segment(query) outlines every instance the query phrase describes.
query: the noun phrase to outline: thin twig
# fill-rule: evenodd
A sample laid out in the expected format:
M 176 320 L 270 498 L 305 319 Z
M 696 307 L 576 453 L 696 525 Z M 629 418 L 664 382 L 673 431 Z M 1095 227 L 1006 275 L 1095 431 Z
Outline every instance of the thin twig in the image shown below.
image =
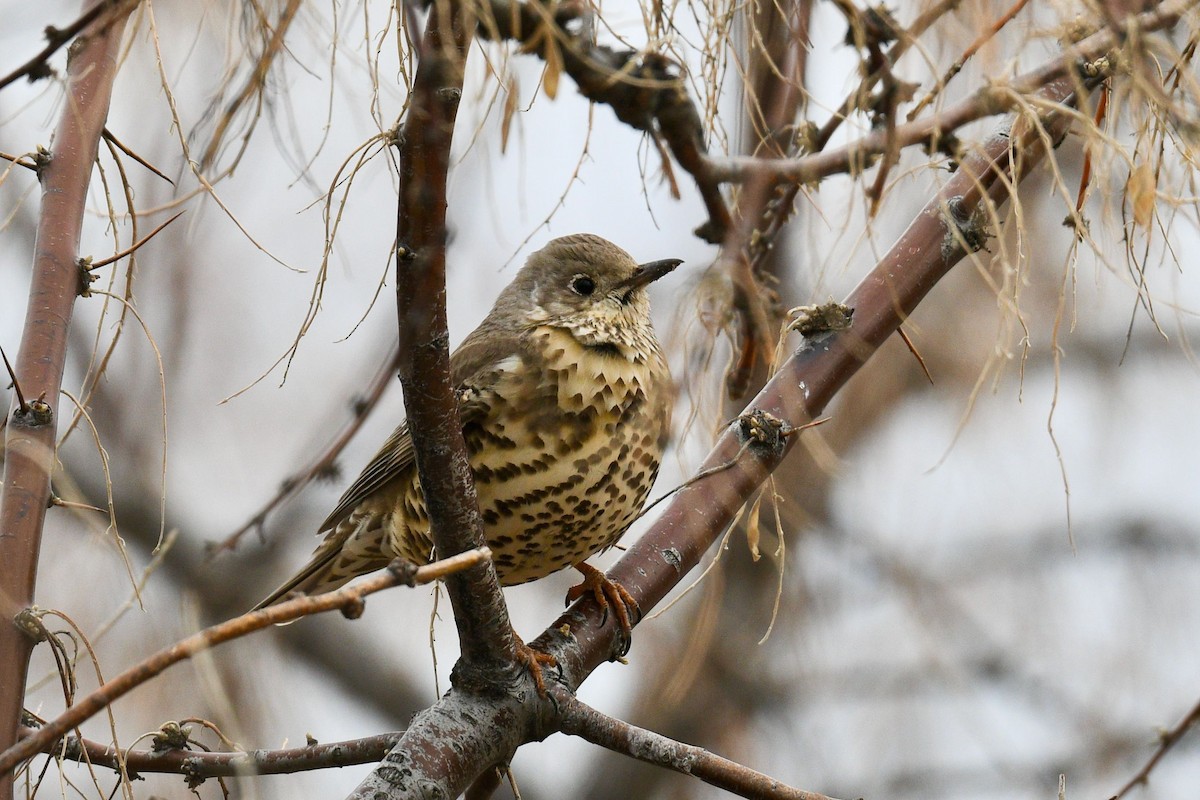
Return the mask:
M 123 152 L 146 169 L 170 184 L 175 187 L 175 183 L 169 177 L 122 142 L 106 127 L 103 132 L 105 140 Z
M 8 74 L 0 78 L 0 90 L 23 76 L 33 81 L 48 77 L 53 73 L 47 61 L 55 52 L 108 11 L 112 11 L 111 18 L 102 23 L 93 34 L 102 32 L 106 26 L 124 18 L 136 3 L 136 0 L 127 0 L 123 3 L 102 0 L 96 3 L 65 28 L 46 26 L 45 33 L 48 43 L 40 52 Z
M 11 770 L 22 761 L 44 750 L 49 744 L 106 707 L 120 697 L 176 664 L 220 644 L 270 626 L 292 621 L 308 615 L 338 609 L 351 616 L 361 615 L 364 596 L 402 584 L 414 586 L 431 582 L 489 561 L 492 553 L 486 547 L 468 551 L 418 568 L 404 562 L 394 562 L 389 569 L 373 575 L 352 586 L 319 595 L 301 597 L 259 610 L 250 612 L 202 630 L 160 651 L 109 680 L 29 737 L 0 753 L 0 776 Z
M 1153 755 L 1143 766 L 1116 794 L 1112 796 L 1111 800 L 1120 800 L 1136 786 L 1148 783 L 1150 774 L 1157 764 L 1167 753 L 1200 719 L 1200 703 L 1197 703 L 1182 720 L 1169 730 L 1160 732 L 1159 744 Z
M 131 777 L 141 773 L 173 773 L 199 779 L 227 776 L 283 774 L 377 762 L 400 738 L 402 734 L 393 732 L 352 740 L 277 750 L 256 750 L 241 752 L 207 752 L 177 749 L 159 751 L 121 750 L 100 742 L 72 735 L 51 742 L 41 751 L 58 758 L 114 768 L 123 761 Z M 36 735 L 40 729 L 25 727 L 20 730 L 22 740 Z
M 87 269 L 92 270 L 101 268 L 131 254 L 136 251 L 169 225 L 185 213 L 186 209 L 178 212 L 129 247 L 113 255 L 97 261 L 88 262 Z

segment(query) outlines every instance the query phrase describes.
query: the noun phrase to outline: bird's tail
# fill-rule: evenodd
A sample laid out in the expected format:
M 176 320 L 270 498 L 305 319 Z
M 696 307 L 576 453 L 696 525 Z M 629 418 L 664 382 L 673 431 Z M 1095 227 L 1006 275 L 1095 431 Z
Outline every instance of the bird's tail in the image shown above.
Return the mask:
M 313 595 L 338 589 L 356 577 L 385 567 L 389 562 L 383 559 L 367 559 L 347 553 L 340 548 L 326 548 L 322 547 L 302 569 L 272 592 L 252 609 L 256 611 L 278 603 L 294 593 Z

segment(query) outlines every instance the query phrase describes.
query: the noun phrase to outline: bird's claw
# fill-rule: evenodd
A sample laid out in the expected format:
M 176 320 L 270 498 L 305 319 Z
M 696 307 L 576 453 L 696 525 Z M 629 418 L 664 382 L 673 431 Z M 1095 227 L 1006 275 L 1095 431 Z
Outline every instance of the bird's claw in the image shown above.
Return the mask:
M 633 623 L 642 619 L 642 612 L 635 598 L 620 584 L 609 579 L 597 569 L 585 563 L 580 563 L 574 567 L 584 576 L 582 581 L 568 590 L 566 600 L 568 604 L 588 594 L 594 598 L 602 611 L 601 625 L 606 625 L 610 606 L 615 614 L 618 628 L 618 658 L 623 658 L 631 648 Z

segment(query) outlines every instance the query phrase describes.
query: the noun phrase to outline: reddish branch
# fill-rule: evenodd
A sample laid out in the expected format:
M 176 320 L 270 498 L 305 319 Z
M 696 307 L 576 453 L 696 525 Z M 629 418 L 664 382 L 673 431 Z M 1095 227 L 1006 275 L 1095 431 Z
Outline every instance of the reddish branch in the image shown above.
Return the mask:
M 705 782 L 752 800 L 834 800 L 826 795 L 793 788 L 738 763 L 715 755 L 705 749 L 676 741 L 603 714 L 562 691 L 556 696 L 562 709 L 561 732 L 580 737 L 592 743 L 645 762 L 697 777 Z
M 83 11 L 92 25 L 80 25 L 81 37 L 69 48 L 67 93 L 49 162 L 40 174 L 43 192 L 25 326 L 15 368 L 21 385 L 32 402 L 30 410 L 12 415 L 6 430 L 4 477 L 0 502 L 0 627 L 0 751 L 9 748 L 16 740 L 32 642 L 10 621 L 33 601 L 42 529 L 50 494 L 50 476 L 55 456 L 56 414 L 65 360 L 69 325 L 80 284 L 80 269 L 77 262 L 87 189 L 108 111 L 117 66 L 116 59 L 127 13 L 133 5 L 92 0 Z M 12 775 L 0 768 L 0 800 L 12 797 Z
M 170 667 L 215 646 L 273 625 L 289 622 L 301 617 L 337 609 L 352 618 L 362 615 L 364 596 L 398 585 L 414 586 L 431 582 L 462 571 L 469 571 L 490 560 L 490 551 L 482 547 L 418 568 L 398 560 L 386 570 L 340 590 L 312 596 L 304 596 L 240 616 L 200 631 L 160 651 L 109 680 L 32 734 L 0 753 L 0 774 L 9 773 L 22 761 L 46 750 L 49 745 L 133 689 L 145 683 Z
M 447 179 L 454 122 L 462 90 L 467 49 L 477 24 L 468 4 L 439 0 L 431 10 L 422 44 L 406 120 L 398 138 L 400 183 L 397 232 L 397 303 L 399 326 L 399 376 L 403 389 L 406 414 L 435 548 L 439 555 L 454 554 L 483 544 L 482 524 L 450 372 L 445 295 Z M 499 673 L 516 678 L 516 643 L 494 568 L 488 563 L 450 578 L 446 583 L 460 639 L 461 658 L 451 679 L 492 684 Z

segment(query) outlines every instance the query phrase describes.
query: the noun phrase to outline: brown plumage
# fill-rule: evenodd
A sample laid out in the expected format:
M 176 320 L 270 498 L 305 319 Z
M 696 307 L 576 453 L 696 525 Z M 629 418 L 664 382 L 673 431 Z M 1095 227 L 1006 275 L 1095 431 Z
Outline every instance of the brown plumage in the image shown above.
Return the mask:
M 460 411 L 487 541 L 503 586 L 537 579 L 568 566 L 577 565 L 600 600 L 621 598 L 621 592 L 599 585 L 599 573 L 581 562 L 616 542 L 640 511 L 654 481 L 668 435 L 672 396 L 669 372 L 651 325 L 645 286 L 678 266 L 677 259 L 638 265 L 625 251 L 596 235 L 580 234 L 556 239 L 532 255 L 486 317 L 451 356 L 452 377 L 459 389 Z M 355 577 L 383 568 L 397 555 L 422 565 L 435 556 L 406 423 L 398 426 L 318 530 L 327 534 L 309 564 L 259 604 L 269 605 L 296 591 L 312 594 L 338 588 Z M 623 607 L 617 610 L 627 628 Z

